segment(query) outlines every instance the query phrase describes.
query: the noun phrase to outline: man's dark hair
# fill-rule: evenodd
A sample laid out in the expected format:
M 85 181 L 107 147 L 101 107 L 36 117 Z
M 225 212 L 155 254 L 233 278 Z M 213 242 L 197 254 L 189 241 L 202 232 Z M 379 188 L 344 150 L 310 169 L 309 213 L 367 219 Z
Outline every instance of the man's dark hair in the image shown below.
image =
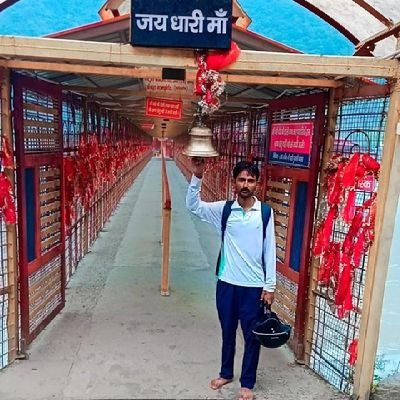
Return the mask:
M 259 179 L 260 173 L 258 166 L 248 161 L 240 161 L 234 166 L 233 171 L 233 178 L 236 179 L 239 174 L 243 171 L 247 171 L 250 176 L 256 177 L 257 181 Z

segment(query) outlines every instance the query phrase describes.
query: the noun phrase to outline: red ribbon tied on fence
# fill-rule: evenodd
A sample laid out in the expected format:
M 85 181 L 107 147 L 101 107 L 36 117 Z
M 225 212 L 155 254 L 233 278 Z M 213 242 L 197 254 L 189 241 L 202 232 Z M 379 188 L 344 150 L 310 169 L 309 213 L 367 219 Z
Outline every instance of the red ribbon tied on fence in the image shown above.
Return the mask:
M 14 202 L 11 182 L 4 172 L 0 172 L 0 212 L 4 219 L 6 224 L 16 224 L 16 210 Z
M 0 174 L 0 213 L 4 220 L 6 224 L 16 224 L 16 209 L 14 201 L 12 184 L 9 178 L 3 170 Z M 7 138 L 5 136 L 1 136 L 0 164 L 3 169 L 13 168 L 13 158 Z
M 11 153 L 9 144 L 8 140 L 5 136 L 1 136 L 1 144 L 2 148 L 1 153 L 1 163 L 4 169 L 5 168 L 13 168 L 14 162 L 13 163 L 13 158 Z
M 356 364 L 358 355 L 358 339 L 354 339 L 350 344 L 348 348 L 349 359 L 348 361 L 349 365 L 353 366 Z
M 93 133 L 81 135 L 78 151 L 75 154 L 65 157 L 63 161 L 65 189 L 65 219 L 66 227 L 70 227 L 75 217 L 75 207 L 78 202 L 86 209 L 89 209 L 93 202 L 94 197 L 105 182 L 115 182 L 119 173 L 126 166 L 134 162 L 146 152 L 149 150 L 150 146 L 142 141 L 139 141 L 137 137 L 132 137 L 128 139 L 121 139 L 113 143 L 110 133 L 106 133 L 105 138 L 103 143 L 99 143 L 98 136 Z

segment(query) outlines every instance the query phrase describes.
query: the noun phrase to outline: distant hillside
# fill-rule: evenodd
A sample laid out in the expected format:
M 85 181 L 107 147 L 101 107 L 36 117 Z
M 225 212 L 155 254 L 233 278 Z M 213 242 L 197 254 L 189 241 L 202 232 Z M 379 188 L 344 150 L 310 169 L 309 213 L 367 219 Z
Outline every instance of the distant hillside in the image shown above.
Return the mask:
M 253 21 L 249 28 L 253 31 L 283 43 L 307 53 L 322 54 L 338 54 L 347 55 L 352 53 L 352 45 L 339 33 L 323 21 L 296 3 L 292 0 L 238 0 Z M 11 35 L 40 36 L 94 22 L 99 21 L 98 11 L 106 0 L 21 0 L 13 6 L 0 14 L 0 34 Z

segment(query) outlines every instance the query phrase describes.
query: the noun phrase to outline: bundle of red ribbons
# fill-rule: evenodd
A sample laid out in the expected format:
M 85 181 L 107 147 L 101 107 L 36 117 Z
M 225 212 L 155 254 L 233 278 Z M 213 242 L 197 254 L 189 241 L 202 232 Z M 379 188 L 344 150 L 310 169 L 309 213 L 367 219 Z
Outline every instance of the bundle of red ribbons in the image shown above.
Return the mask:
M 99 143 L 97 135 L 93 134 L 88 134 L 81 137 L 78 150 L 75 154 L 64 158 L 63 162 L 64 166 L 65 186 L 65 218 L 66 226 L 70 226 L 74 217 L 74 202 L 79 201 L 82 206 L 87 209 L 91 206 L 93 199 L 101 185 L 106 182 L 113 182 L 116 178 L 123 167 L 137 160 L 143 153 L 149 149 L 149 145 L 140 140 L 133 138 L 121 140 L 114 143 L 109 135 L 103 143 Z
M 376 193 L 372 193 L 367 200 L 362 201 L 366 196 L 358 189 L 361 183 L 370 177 L 378 181 L 380 165 L 373 157 L 367 154 L 356 153 L 349 158 L 339 155 L 333 156 L 326 169 L 327 177 L 325 184 L 327 192 L 326 196 L 327 210 L 326 215 L 317 226 L 312 255 L 321 257 L 321 261 L 318 279 L 320 285 L 331 288 L 334 295 L 334 303 L 336 307 L 337 316 L 342 319 L 353 309 L 352 292 L 354 272 L 359 266 L 363 255 L 367 252 L 373 242 L 375 233 L 374 227 L 375 223 Z M 335 222 L 348 225 L 348 229 L 343 241 L 338 235 L 333 235 Z M 357 201 L 357 189 L 361 195 Z
M 210 114 L 215 111 L 220 107 L 220 103 L 219 96 L 225 91 L 225 85 L 218 71 L 224 69 L 237 60 L 240 54 L 240 50 L 237 44 L 233 40 L 229 50 L 217 50 L 207 53 L 196 53 L 196 61 L 198 68 L 196 76 L 195 87 L 194 91 L 196 95 L 200 96 L 200 100 L 198 103 L 202 114 Z

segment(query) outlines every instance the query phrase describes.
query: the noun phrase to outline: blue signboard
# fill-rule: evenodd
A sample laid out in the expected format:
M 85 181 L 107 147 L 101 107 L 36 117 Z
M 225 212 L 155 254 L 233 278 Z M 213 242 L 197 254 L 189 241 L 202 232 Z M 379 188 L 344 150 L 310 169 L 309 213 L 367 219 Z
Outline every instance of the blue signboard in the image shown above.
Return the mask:
M 136 46 L 157 47 L 170 47 L 204 49 L 229 49 L 231 44 L 232 24 L 232 0 L 131 0 L 131 44 Z

